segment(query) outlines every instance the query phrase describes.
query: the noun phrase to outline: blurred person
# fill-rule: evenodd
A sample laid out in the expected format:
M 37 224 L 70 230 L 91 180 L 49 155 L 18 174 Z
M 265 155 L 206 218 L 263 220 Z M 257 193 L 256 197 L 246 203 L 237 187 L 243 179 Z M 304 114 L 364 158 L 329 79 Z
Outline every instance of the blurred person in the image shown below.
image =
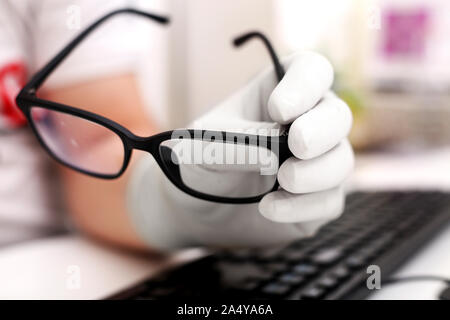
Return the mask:
M 7 155 L 0 159 L 0 212 L 2 217 L 43 225 L 53 225 L 59 220 L 54 202 L 60 200 L 59 195 L 47 187 L 57 174 L 61 178 L 63 198 L 68 211 L 76 225 L 86 234 L 110 243 L 128 248 L 166 250 L 196 245 L 219 246 L 244 246 L 259 247 L 286 243 L 295 239 L 312 235 L 319 227 L 342 214 L 345 196 L 341 185 L 353 167 L 353 152 L 346 138 L 352 125 L 351 113 L 345 103 L 329 91 L 333 81 L 333 71 L 329 62 L 319 54 L 301 51 L 282 60 L 287 73 L 278 85 L 273 68 L 268 68 L 236 93 L 187 127 L 231 131 L 266 128 L 278 128 L 282 125 L 290 124 L 288 145 L 293 155 L 278 170 L 279 189 L 266 195 L 259 203 L 242 205 L 220 204 L 191 197 L 170 184 L 151 157 L 135 154 L 127 171 L 118 180 L 103 180 L 83 175 L 65 167 L 59 167 L 57 171 L 44 172 L 48 160 L 42 153 L 26 125 L 26 121 L 14 105 L 14 97 L 32 71 L 53 57 L 68 40 L 66 34 L 52 25 L 54 15 L 64 15 L 68 6 L 76 4 L 94 18 L 125 5 L 123 1 L 3 1 L 0 5 L 0 85 L 1 97 L 0 122 L 0 155 Z M 136 32 L 134 24 L 126 20 L 119 28 L 103 33 L 101 42 L 88 42 L 75 60 L 71 60 L 57 79 L 58 86 L 48 84 L 41 95 L 45 99 L 83 108 L 117 122 L 137 135 L 148 136 L 159 133 L 158 120 L 146 111 L 138 90 L 134 58 L 141 47 L 136 43 L 124 42 L 117 51 L 121 39 L 130 40 L 129 34 Z M 108 137 L 90 136 L 87 130 L 82 138 L 93 143 L 98 162 L 109 156 L 111 142 Z M 220 183 L 227 185 L 231 177 L 223 175 Z

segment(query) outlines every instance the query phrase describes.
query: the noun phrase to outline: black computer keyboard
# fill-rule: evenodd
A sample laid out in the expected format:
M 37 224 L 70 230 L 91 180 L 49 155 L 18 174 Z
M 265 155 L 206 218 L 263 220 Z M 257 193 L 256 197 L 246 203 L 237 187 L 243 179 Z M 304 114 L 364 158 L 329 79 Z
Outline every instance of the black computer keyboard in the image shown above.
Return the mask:
M 283 248 L 273 248 L 265 250 L 243 250 L 219 252 L 173 270 L 116 295 L 111 298 L 152 299 L 175 298 L 192 298 L 221 299 L 242 297 L 252 299 L 356 299 L 363 298 L 372 292 L 366 286 L 368 265 L 376 265 L 380 267 L 382 279 L 388 279 L 395 269 L 450 221 L 450 194 L 435 192 L 388 192 L 362 193 L 358 192 L 348 195 L 345 212 L 342 217 L 326 225 L 312 238 L 297 241 Z

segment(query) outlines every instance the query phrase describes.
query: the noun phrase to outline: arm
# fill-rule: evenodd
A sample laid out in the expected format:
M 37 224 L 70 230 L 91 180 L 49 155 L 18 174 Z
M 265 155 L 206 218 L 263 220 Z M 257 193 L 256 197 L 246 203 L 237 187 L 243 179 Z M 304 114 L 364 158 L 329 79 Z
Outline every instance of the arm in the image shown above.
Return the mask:
M 144 248 L 144 245 L 136 234 L 126 211 L 125 199 L 128 176 L 132 170 L 128 169 L 120 179 L 112 180 L 103 180 L 80 174 L 67 168 L 61 167 L 60 169 L 66 202 L 70 213 L 78 227 L 87 234 L 95 238 L 109 242 L 117 245 L 140 249 Z M 50 90 L 45 93 L 45 98 L 51 100 L 82 108 L 105 116 L 123 125 L 138 135 L 151 135 L 158 131 L 156 126 L 146 113 L 142 102 L 140 98 L 135 78 L 130 75 L 120 75 L 91 81 Z M 130 167 L 140 154 L 134 153 Z M 104 141 L 105 149 L 109 141 Z

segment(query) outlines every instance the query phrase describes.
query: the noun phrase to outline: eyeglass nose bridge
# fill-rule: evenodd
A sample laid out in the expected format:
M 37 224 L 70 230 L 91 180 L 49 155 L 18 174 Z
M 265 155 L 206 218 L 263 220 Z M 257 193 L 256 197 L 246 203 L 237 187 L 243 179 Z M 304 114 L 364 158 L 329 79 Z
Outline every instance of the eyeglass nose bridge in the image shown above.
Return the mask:
M 127 134 L 125 138 L 128 145 L 131 150 L 138 150 L 150 153 L 154 156 L 158 153 L 158 148 L 161 142 L 170 138 L 171 131 L 163 132 L 152 136 L 144 137 L 135 135 L 131 133 Z

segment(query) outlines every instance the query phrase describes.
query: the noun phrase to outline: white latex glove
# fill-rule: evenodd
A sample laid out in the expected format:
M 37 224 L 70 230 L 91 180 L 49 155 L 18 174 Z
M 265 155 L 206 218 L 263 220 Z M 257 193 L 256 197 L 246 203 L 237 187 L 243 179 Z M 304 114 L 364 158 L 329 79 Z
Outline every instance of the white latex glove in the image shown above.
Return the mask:
M 339 216 L 343 212 L 345 194 L 340 186 L 353 168 L 353 153 L 350 145 L 346 139 L 352 124 L 351 112 L 345 103 L 334 95 L 330 90 L 333 79 L 332 65 L 323 57 L 314 53 L 307 52 L 293 55 L 284 60 L 286 74 L 278 85 L 273 69 L 265 71 L 231 97 L 193 123 L 192 128 L 245 132 L 262 128 L 275 128 L 282 124 L 292 123 L 289 132 L 288 144 L 293 156 L 284 162 L 278 172 L 280 190 L 267 194 L 258 204 L 236 205 L 214 203 L 194 198 L 180 191 L 165 178 L 156 163 L 147 158 L 140 161 L 130 181 L 129 202 L 132 218 L 139 233 L 151 246 L 163 249 L 169 249 L 193 245 L 202 245 L 236 247 L 248 246 L 259 247 L 280 244 L 314 234 L 322 225 Z

